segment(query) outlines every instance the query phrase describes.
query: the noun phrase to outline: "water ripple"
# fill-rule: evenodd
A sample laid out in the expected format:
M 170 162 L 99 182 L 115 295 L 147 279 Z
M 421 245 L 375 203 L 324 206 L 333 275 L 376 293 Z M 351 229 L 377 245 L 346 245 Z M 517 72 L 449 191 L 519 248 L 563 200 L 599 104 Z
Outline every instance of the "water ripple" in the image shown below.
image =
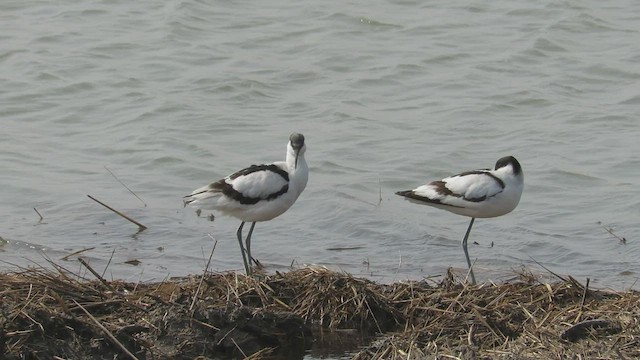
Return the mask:
M 43 247 L 56 254 L 91 245 L 97 249 L 87 256 L 99 263 L 116 249 L 119 263 L 134 255 L 143 261 L 141 267 L 114 266 L 115 275 L 153 278 L 201 271 L 203 249 L 211 245 L 207 232 L 220 239 L 216 270 L 241 269 L 234 236 L 238 220 L 221 216 L 213 223 L 195 217 L 191 209 L 181 209 L 180 195 L 250 164 L 283 159 L 287 136 L 295 130 L 306 134 L 311 173 L 308 187 L 290 212 L 256 229 L 256 251 L 265 263 L 286 268 L 291 263 L 320 263 L 355 273 L 375 272 L 376 279 L 415 278 L 444 273 L 449 266 L 465 267 L 458 243 L 468 220 L 438 210 L 405 202 L 393 193 L 467 169 L 491 167 L 499 156 L 514 154 L 523 164 L 527 180 L 520 207 L 507 216 L 479 221 L 473 233 L 479 266 L 501 272 L 524 265 L 536 267 L 529 256 L 560 272 L 623 285 L 617 274 L 631 273 L 640 249 L 633 241 L 622 247 L 598 225 L 599 221 L 630 237 L 637 232 L 638 203 L 631 194 L 638 184 L 639 154 L 638 97 L 637 3 L 621 0 L 605 2 L 453 2 L 385 1 L 378 3 L 324 1 L 296 3 L 274 0 L 257 4 L 247 1 L 220 2 L 183 0 L 167 2 L 14 2 L 0 3 L 0 52 L 1 184 L 3 237 Z M 152 231 L 133 237 L 129 228 L 85 198 L 90 192 L 150 223 Z M 111 168 L 149 203 L 144 209 L 103 167 Z M 38 259 L 38 252 L 5 243 L 3 255 L 28 253 Z M 43 211 L 47 224 L 34 226 L 34 205 Z M 341 252 L 325 250 L 337 246 L 358 248 Z

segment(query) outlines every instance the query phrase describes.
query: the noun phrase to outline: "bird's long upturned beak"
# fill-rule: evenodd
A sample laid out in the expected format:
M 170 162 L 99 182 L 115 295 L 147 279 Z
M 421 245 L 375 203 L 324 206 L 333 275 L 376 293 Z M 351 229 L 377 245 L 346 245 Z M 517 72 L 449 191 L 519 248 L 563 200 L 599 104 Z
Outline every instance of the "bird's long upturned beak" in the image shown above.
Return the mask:
M 294 169 L 298 169 L 297 168 L 298 157 L 300 149 L 296 149 L 298 150 L 295 150 L 295 158 Z

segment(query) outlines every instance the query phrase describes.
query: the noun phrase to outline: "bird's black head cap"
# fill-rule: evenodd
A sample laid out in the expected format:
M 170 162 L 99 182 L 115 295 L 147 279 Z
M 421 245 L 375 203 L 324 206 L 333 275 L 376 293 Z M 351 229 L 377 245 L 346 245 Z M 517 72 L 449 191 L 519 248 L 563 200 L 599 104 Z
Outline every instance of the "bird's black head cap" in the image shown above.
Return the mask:
M 513 170 L 515 175 L 521 174 L 522 170 L 520 163 L 516 160 L 516 158 L 512 156 L 507 156 L 502 158 L 501 158 L 496 162 L 494 171 L 495 170 L 497 170 L 503 167 L 510 165 L 512 165 Z

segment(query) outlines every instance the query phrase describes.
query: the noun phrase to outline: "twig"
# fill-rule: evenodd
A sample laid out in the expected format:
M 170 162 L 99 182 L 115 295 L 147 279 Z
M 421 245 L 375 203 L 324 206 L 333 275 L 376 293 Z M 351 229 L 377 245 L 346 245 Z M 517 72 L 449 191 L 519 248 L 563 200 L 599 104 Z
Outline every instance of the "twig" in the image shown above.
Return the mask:
M 199 292 L 205 276 L 207 272 L 214 253 L 215 249 L 217 245 L 217 240 L 213 238 L 210 234 L 206 234 L 215 241 L 212 249 L 207 263 L 202 275 L 195 293 L 191 304 L 189 309 L 191 312 L 193 308 L 198 297 Z
M 588 292 L 589 282 L 590 284 L 590 278 L 588 278 L 587 277 L 585 286 L 583 288 L 583 292 L 579 310 L 575 321 L 576 322 L 580 321 L 582 316 L 586 297 Z
M 87 248 L 76 251 L 67 255 L 60 259 L 64 261 L 68 260 L 69 257 L 82 253 L 86 251 L 89 251 L 95 249 L 95 247 L 89 247 L 91 248 Z
M 471 346 L 475 346 L 475 324 L 472 323 L 470 326 L 467 338 L 468 345 Z
M 502 337 L 504 341 L 505 339 L 506 341 L 506 337 L 499 328 L 494 329 L 488 322 L 487 320 L 478 310 L 480 307 L 477 306 L 472 304 L 472 309 L 471 309 L 473 313 L 481 323 L 484 326 L 488 329 L 489 329 L 492 334 L 497 337 Z
M 109 259 L 101 276 L 104 277 L 105 274 L 113 258 L 115 251 L 115 247 L 112 251 L 112 253 Z
M 380 334 L 384 333 L 383 332 L 368 302 L 366 298 L 367 297 L 363 297 L 364 303 L 366 306 L 373 319 L 376 326 Z M 355 290 L 354 291 L 355 293 Z
M 584 290 L 580 306 L 580 311 L 582 311 L 584 306 L 585 300 L 587 294 L 590 281 L 590 278 L 587 278 L 586 281 L 586 285 L 584 286 Z
M 398 251 L 399 259 L 397 267 L 395 273 L 394 272 L 393 282 L 395 282 L 398 274 L 402 265 L 402 255 L 400 251 Z
M 32 299 L 31 300 L 31 295 L 33 288 L 33 284 L 29 284 L 29 290 L 23 305 L 19 312 L 17 313 L 12 317 L 11 318 L 12 322 L 17 317 L 19 313 L 24 313 L 24 309 L 31 303 Z
M 377 207 L 380 205 L 366 200 L 363 200 L 357 197 L 347 194 L 343 194 L 343 196 L 351 200 L 353 200 L 370 205 L 370 206 Z
M 261 359 L 270 358 L 269 355 L 271 355 L 275 349 L 275 348 L 270 347 L 266 347 L 252 354 L 245 359 L 248 360 L 257 360 Z
M 602 226 L 606 231 L 617 239 L 619 240 L 620 244 L 626 244 L 627 241 L 625 237 L 621 237 L 617 235 L 614 233 L 612 228 L 602 225 Z
M 569 283 L 570 283 L 577 287 L 576 288 L 585 290 L 585 286 L 584 286 L 577 280 L 570 275 L 569 276 Z
M 240 352 L 242 354 L 243 358 L 247 358 L 247 356 L 244 352 L 239 346 L 233 338 L 230 338 L 230 339 L 232 342 Z
M 39 222 L 42 222 L 44 218 L 43 217 L 38 210 L 35 207 L 33 208 L 36 213 L 37 213 L 40 218 Z
M 475 277 L 473 270 L 473 266 L 474 268 L 476 261 L 477 263 L 477 257 L 469 268 L 466 274 L 465 278 L 465 282 L 467 282 L 468 279 L 471 278 L 471 284 L 473 285 L 477 285 Z
M 143 203 L 146 208 L 147 206 L 147 204 L 134 192 L 126 185 L 120 180 L 119 180 L 113 172 L 105 166 L 103 167 L 122 185 L 133 195 Z
M 134 360 L 138 360 L 138 358 L 132 353 L 107 329 L 92 315 L 81 305 L 74 299 L 72 299 L 75 304 L 100 328 L 111 341 L 115 345 L 121 349 L 124 353 Z
M 533 258 L 534 257 L 529 256 L 531 259 L 533 261 L 544 269 L 564 282 L 567 282 L 570 281 L 557 274 L 549 269 Z
M 79 280 L 90 280 L 82 276 L 81 276 L 79 272 L 77 273 L 74 272 L 55 262 L 46 254 L 42 253 L 43 258 L 58 272 L 58 274 L 68 281 L 72 281 L 72 279 L 68 276 L 71 275 Z M 44 271 L 44 268 L 39 265 L 37 266 L 41 267 Z M 35 263 L 34 261 L 34 265 L 38 265 Z
M 341 246 L 334 247 L 330 247 L 325 249 L 325 250 L 330 251 L 341 251 L 358 250 L 363 249 L 366 247 L 364 246 L 356 245 L 358 246 L 351 246 L 339 247 Z
M 220 328 L 218 328 L 212 325 L 201 321 L 194 318 L 192 318 L 191 321 L 193 321 L 196 323 L 206 327 L 212 330 L 216 331 L 220 331 Z M 153 326 L 152 323 L 151 325 Z M 157 330 L 157 327 L 156 328 Z
M 130 292 L 134 295 L 137 290 L 137 289 L 140 284 L 144 273 L 144 269 L 141 270 L 138 280 L 135 285 L 132 291 Z
M 110 290 L 114 292 L 115 292 L 115 289 L 99 274 L 85 261 L 81 258 L 78 258 L 79 262 L 84 266 L 104 285 Z
M 124 214 L 116 210 L 102 202 L 96 199 L 90 195 L 87 195 L 89 198 L 102 205 L 113 212 L 131 222 L 135 224 L 139 227 L 139 232 L 143 231 L 148 228 L 147 227 L 136 221 Z

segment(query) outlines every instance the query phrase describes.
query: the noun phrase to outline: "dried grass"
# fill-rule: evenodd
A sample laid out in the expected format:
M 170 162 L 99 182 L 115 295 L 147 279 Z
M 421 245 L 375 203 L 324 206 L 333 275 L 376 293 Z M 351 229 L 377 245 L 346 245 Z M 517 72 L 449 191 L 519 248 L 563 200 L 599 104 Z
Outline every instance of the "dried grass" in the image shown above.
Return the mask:
M 380 337 L 355 355 L 353 359 L 496 359 L 538 359 L 542 358 L 623 359 L 640 358 L 640 305 L 638 293 L 632 291 L 620 293 L 590 290 L 572 278 L 554 283 L 546 283 L 526 274 L 512 283 L 469 286 L 450 276 L 436 287 L 423 282 L 403 282 L 385 285 L 320 268 L 308 268 L 265 276 L 261 281 L 233 273 L 209 274 L 147 284 L 138 284 L 82 278 L 54 264 L 54 271 L 36 268 L 0 275 L 0 359 L 97 358 L 130 358 L 151 359 L 231 357 L 236 358 L 301 358 L 311 339 L 309 325 L 329 329 L 353 329 Z
M 640 358 L 640 350 L 637 339 L 640 334 L 640 303 L 636 292 L 617 293 L 613 292 L 588 290 L 573 278 L 558 283 L 544 283 L 525 273 L 517 282 L 505 284 L 484 284 L 476 286 L 461 284 L 443 283 L 439 287 L 430 289 L 419 286 L 415 283 L 396 284 L 392 298 L 406 319 L 404 331 L 382 338 L 357 354 L 353 359 L 442 359 L 447 358 L 476 359 L 531 359 L 554 358 L 609 359 Z

